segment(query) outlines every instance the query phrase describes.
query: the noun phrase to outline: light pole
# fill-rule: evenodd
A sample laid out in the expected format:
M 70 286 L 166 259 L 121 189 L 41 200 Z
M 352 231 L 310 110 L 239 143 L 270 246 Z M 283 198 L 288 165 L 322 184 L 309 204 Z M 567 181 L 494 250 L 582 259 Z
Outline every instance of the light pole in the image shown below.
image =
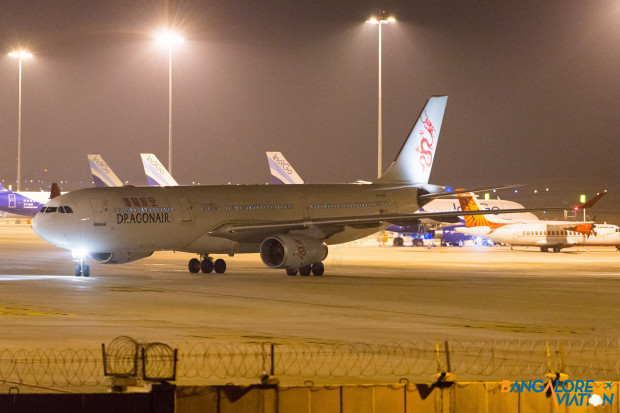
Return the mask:
M 182 37 L 171 31 L 167 30 L 165 31 L 161 31 L 157 36 L 157 41 L 161 44 L 168 47 L 169 67 L 169 137 L 168 171 L 172 174 L 172 49 L 175 44 L 185 41 Z
M 18 51 L 12 51 L 8 55 L 19 60 L 19 71 L 18 114 L 18 137 L 17 160 L 17 191 L 20 191 L 21 185 L 21 122 L 22 114 L 21 116 L 22 96 L 22 59 L 32 58 L 32 54 L 23 50 Z
M 380 178 L 382 174 L 382 75 L 381 60 L 382 62 L 381 47 L 382 43 L 381 36 L 381 26 L 384 24 L 394 23 L 396 21 L 394 17 L 385 17 L 385 11 L 382 11 L 378 16 L 370 18 L 365 22 L 378 25 L 378 178 Z

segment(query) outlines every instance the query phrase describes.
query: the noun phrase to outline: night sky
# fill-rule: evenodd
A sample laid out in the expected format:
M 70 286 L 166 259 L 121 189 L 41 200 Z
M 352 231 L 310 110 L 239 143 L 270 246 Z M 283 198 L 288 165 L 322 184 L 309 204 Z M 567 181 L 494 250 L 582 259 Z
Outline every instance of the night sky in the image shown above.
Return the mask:
M 377 27 L 363 21 L 384 7 L 399 20 L 395 25 L 383 26 L 383 105 L 384 169 L 393 160 L 428 96 L 447 93 L 449 98 L 431 179 L 431 183 L 475 187 L 523 182 L 538 187 L 620 190 L 620 4 L 617 0 L 543 1 L 338 1 L 296 2 L 288 0 L 242 1 L 177 1 L 61 0 L 57 1 L 23 0 L 5 2 L 0 19 L 0 85 L 0 177 L 6 185 L 16 180 L 18 84 L 18 62 L 5 54 L 23 44 L 36 56 L 23 65 L 23 139 L 22 174 L 23 179 L 69 180 L 68 190 L 91 182 L 86 153 L 100 153 L 121 179 L 139 186 L 146 183 L 138 153 L 153 152 L 167 165 L 168 151 L 168 52 L 153 40 L 158 27 L 169 23 L 187 39 L 173 53 L 173 174 L 180 184 L 265 183 L 270 179 L 264 151 L 282 151 L 307 183 L 334 183 L 376 179 L 377 101 Z

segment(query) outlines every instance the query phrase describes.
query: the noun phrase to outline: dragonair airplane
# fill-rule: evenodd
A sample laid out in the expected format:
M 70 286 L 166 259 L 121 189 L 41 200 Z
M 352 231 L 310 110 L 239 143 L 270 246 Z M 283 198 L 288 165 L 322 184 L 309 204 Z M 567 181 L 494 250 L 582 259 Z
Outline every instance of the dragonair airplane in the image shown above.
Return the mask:
M 481 215 L 464 216 L 466 227 L 456 228 L 458 232 L 482 237 L 497 242 L 517 246 L 532 246 L 539 247 L 541 251 L 546 252 L 550 251 L 559 252 L 563 248 L 575 246 L 616 246 L 620 251 L 620 230 L 619 226 L 583 221 L 533 221 L 519 222 L 503 220 L 497 217 L 488 217 Z M 459 194 L 459 200 L 463 211 L 478 211 L 482 210 L 476 196 L 470 193 Z M 588 202 L 575 208 L 584 209 L 593 206 L 606 192 L 602 192 Z
M 437 197 L 446 195 L 445 188 L 428 183 L 448 96 L 437 96 L 429 99 L 395 160 L 382 177 L 372 184 L 244 185 L 88 188 L 53 197 L 33 220 L 33 228 L 40 237 L 55 245 L 72 251 L 77 262 L 75 274 L 89 276 L 88 260 L 104 263 L 124 263 L 147 257 L 157 250 L 171 250 L 199 254 L 200 259 L 192 258 L 187 265 L 190 272 L 222 273 L 227 269 L 224 259 L 213 260 L 209 254 L 260 253 L 261 260 L 268 268 L 285 269 L 288 275 L 322 275 L 329 245 L 356 240 L 386 228 L 393 222 L 416 221 L 421 218 L 438 219 L 470 214 L 460 211 L 413 214 L 421 207 Z M 53 208 L 68 207 L 74 212 L 59 214 Z M 516 210 L 483 211 L 483 213 L 508 213 Z

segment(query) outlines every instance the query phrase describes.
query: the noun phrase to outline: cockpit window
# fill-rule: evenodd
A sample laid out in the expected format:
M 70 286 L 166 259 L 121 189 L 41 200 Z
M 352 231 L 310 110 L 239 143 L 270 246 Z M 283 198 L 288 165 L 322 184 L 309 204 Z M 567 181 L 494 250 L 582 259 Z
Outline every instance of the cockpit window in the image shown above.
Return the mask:
M 61 207 L 58 207 L 58 212 L 61 213 L 65 213 L 65 208 L 63 206 L 59 206 Z
M 56 212 L 58 208 L 56 207 L 47 207 L 45 211 L 45 213 L 52 213 Z
M 45 213 L 46 211 L 46 207 L 42 207 L 42 210 L 41 208 L 40 213 Z
M 71 207 L 67 206 L 64 207 L 65 213 L 73 213 L 73 211 Z

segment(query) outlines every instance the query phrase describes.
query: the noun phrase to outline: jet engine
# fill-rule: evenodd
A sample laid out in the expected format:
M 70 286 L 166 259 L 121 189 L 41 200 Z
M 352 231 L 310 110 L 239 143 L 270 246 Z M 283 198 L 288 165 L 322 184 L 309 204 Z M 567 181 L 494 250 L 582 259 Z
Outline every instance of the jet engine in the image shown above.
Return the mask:
M 119 264 L 126 263 L 134 261 L 151 256 L 153 253 L 153 251 L 149 252 L 139 252 L 119 251 L 114 252 L 102 253 L 89 253 L 90 257 L 96 261 L 103 264 Z
M 328 251 L 327 245 L 323 242 L 307 236 L 296 234 L 283 234 L 270 237 L 265 239 L 260 246 L 260 255 L 263 262 L 266 266 L 277 269 L 286 268 L 293 268 L 297 269 L 309 265 L 323 261 L 327 257 Z

